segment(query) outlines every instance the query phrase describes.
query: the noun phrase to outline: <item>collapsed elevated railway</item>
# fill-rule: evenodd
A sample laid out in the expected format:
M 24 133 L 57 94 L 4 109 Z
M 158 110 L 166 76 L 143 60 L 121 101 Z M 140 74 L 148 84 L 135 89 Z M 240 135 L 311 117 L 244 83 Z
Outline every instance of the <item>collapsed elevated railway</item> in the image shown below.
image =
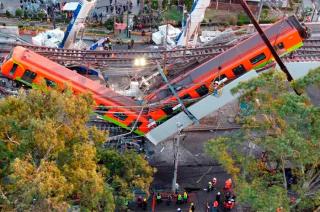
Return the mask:
M 144 135 L 163 124 L 173 116 L 181 111 L 182 105 L 178 103 L 177 97 L 164 85 L 144 98 L 142 103 L 120 95 L 105 87 L 56 63 L 80 62 L 93 61 L 101 65 L 117 60 L 123 62 L 127 62 L 137 57 L 147 57 L 148 61 L 160 61 L 164 53 L 168 59 L 169 63 L 175 63 L 176 59 L 193 58 L 207 58 L 207 61 L 179 76 L 175 76 L 169 81 L 177 93 L 178 98 L 182 100 L 188 107 L 204 97 L 212 94 L 212 83 L 217 82 L 221 87 L 253 69 L 261 67 L 272 62 L 272 55 L 259 36 L 256 34 L 238 44 L 233 46 L 224 45 L 194 49 L 166 51 L 144 52 L 97 52 L 70 50 L 64 50 L 30 46 L 16 47 L 6 58 L 2 66 L 1 71 L 4 76 L 30 86 L 44 82 L 50 87 L 57 87 L 64 90 L 65 82 L 69 84 L 75 94 L 84 93 L 91 93 L 97 105 L 96 112 L 107 121 L 120 127 L 140 135 Z M 309 36 L 306 28 L 298 22 L 296 18 L 292 16 L 278 22 L 266 29 L 265 32 L 269 39 L 280 55 L 285 55 L 303 46 L 303 40 Z M 291 54 L 289 58 L 295 57 Z

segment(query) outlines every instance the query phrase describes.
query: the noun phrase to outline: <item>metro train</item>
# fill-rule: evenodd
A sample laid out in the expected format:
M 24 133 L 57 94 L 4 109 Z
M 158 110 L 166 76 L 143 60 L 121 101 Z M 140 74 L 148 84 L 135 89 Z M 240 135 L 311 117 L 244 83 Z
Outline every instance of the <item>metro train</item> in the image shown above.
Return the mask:
M 272 54 L 261 38 L 259 34 L 256 34 L 244 41 L 202 64 L 169 82 L 175 89 L 182 100 L 201 98 L 209 93 L 212 86 L 213 82 L 217 82 L 221 86 L 229 81 L 238 77 L 250 70 L 260 68 L 273 60 Z M 304 25 L 300 24 L 295 16 L 291 16 L 282 20 L 281 20 L 264 30 L 266 35 L 280 56 L 293 51 L 303 45 L 303 40 L 309 36 L 308 30 Z M 154 121 L 160 121 L 171 116 L 180 110 L 177 100 L 172 94 L 167 85 L 164 85 L 144 98 L 149 103 L 160 102 L 165 106 L 149 112 L 149 114 Z M 176 103 L 172 105 L 172 101 Z
M 170 91 L 167 85 L 163 86 L 145 98 L 148 103 L 159 103 L 158 106 L 148 111 L 139 112 L 140 105 L 132 99 L 120 95 L 106 87 L 46 58 L 22 47 L 15 47 L 7 57 L 4 62 L 1 68 L 2 74 L 11 79 L 19 81 L 27 85 L 39 84 L 43 78 L 48 87 L 58 86 L 63 89 L 67 82 L 73 90 L 75 94 L 82 93 L 91 93 L 96 103 L 100 115 L 106 120 L 130 131 L 136 122 L 135 134 L 144 135 L 163 120 L 170 117 L 180 110 L 177 100 Z M 258 34 L 255 35 L 191 70 L 180 76 L 174 79 L 170 83 L 175 89 L 182 100 L 196 100 L 209 94 L 211 89 L 212 83 L 216 81 L 222 85 L 240 76 L 248 71 L 261 67 L 273 60 L 271 53 Z M 265 30 L 267 37 L 280 55 L 286 54 L 302 46 L 303 40 L 308 37 L 308 31 L 306 27 L 299 23 L 295 16 L 291 16 L 280 21 L 274 24 Z
M 1 68 L 1 73 L 8 78 L 19 81 L 25 85 L 31 86 L 39 84 L 43 79 L 48 87 L 57 87 L 63 89 L 67 86 L 70 86 L 75 94 L 86 93 L 91 93 L 97 107 L 96 109 L 103 118 L 104 119 L 130 131 L 136 122 L 134 132 L 137 134 L 142 135 L 149 131 L 148 124 L 148 120 L 142 115 L 139 116 L 138 105 L 135 101 L 127 97 L 118 94 L 101 84 L 85 77 L 71 70 L 27 49 L 18 46 L 14 48 L 6 58 Z

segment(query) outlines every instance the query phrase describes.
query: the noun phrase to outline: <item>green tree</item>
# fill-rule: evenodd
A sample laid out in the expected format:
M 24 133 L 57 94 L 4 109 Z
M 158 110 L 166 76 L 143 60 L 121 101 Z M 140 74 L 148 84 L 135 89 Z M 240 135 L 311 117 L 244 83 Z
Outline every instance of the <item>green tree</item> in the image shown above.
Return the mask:
M 15 15 L 16 17 L 21 18 L 23 17 L 23 10 L 19 8 L 17 10 L 16 8 Z
M 96 162 L 96 146 L 100 146 L 106 135 L 95 129 L 86 127 L 93 104 L 91 97 L 86 95 L 76 96 L 69 92 L 60 93 L 59 91 L 41 88 L 37 90 L 30 90 L 28 93 L 21 91 L 17 97 L 9 97 L 0 101 L 0 124 L 1 128 L 0 137 L 1 174 L 0 201 L 7 209 L 22 210 L 34 210 L 43 211 L 60 210 L 64 211 L 72 205 L 80 205 L 82 209 L 97 210 L 114 210 L 114 204 L 110 187 L 104 183 L 104 177 Z
M 146 160 L 140 155 L 132 151 L 128 151 L 121 155 L 114 150 L 100 149 L 99 157 L 100 159 L 100 163 L 104 164 L 105 171 L 108 182 L 112 186 L 114 193 L 116 204 L 119 207 L 125 207 L 128 202 L 133 199 L 133 191 L 138 188 L 148 194 L 149 187 L 153 179 L 153 175 L 154 171 L 148 164 Z
M 287 82 L 285 75 L 281 72 L 273 71 L 262 74 L 257 78 L 245 83 L 241 83 L 233 92 L 242 92 L 240 102 L 244 102 L 248 107 L 239 120 L 242 127 L 240 131 L 227 137 L 220 137 L 209 142 L 206 147 L 207 152 L 221 163 L 224 168 L 233 176 L 238 201 L 245 205 L 249 205 L 254 211 L 274 211 L 279 207 L 283 207 L 286 211 L 290 208 L 298 211 L 314 209 L 320 205 L 320 132 L 320 108 L 313 105 L 307 95 L 298 96 L 292 90 L 291 85 L 302 92 L 308 85 L 315 84 L 320 85 L 320 68 L 311 72 L 306 77 L 291 84 Z M 288 178 L 285 173 L 289 170 L 293 173 L 294 180 Z M 294 201 L 289 200 L 294 197 L 298 199 Z
M 114 29 L 114 20 L 112 19 L 108 19 L 104 24 L 104 25 L 107 29 L 111 31 L 112 30 Z
M 151 4 L 151 8 L 155 10 L 159 9 L 158 8 L 158 1 L 156 0 L 152 0 Z

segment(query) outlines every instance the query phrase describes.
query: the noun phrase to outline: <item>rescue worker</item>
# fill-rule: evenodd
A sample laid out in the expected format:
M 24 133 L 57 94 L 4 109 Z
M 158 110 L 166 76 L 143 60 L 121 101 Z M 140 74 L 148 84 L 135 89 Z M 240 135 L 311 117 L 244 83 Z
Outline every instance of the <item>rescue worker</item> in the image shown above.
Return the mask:
M 107 37 L 106 41 L 105 41 L 107 46 L 105 47 L 109 50 L 112 50 L 112 45 L 111 41 L 109 37 Z
M 161 195 L 159 192 L 156 197 L 156 200 L 158 204 L 162 202 Z
M 188 197 L 188 195 L 186 191 L 185 191 L 183 195 L 183 202 L 186 203 L 187 203 Z
M 221 197 L 221 193 L 219 192 L 217 192 L 215 200 L 219 203 L 220 203 Z
M 147 200 L 145 197 L 143 200 L 142 206 L 143 210 L 147 210 Z
M 276 212 L 283 212 L 283 207 L 278 207 L 276 210 Z
M 211 212 L 218 212 L 219 201 L 218 203 L 218 201 L 214 201 L 212 207 L 211 208 Z
M 208 187 L 207 191 L 209 192 L 212 191 L 212 182 L 210 180 L 208 183 Z
M 195 207 L 193 202 L 191 202 L 190 207 L 190 211 L 193 212 L 195 211 Z
M 175 185 L 175 194 L 178 194 L 179 188 L 179 184 L 177 182 Z
M 217 182 L 217 178 L 216 180 L 215 176 L 212 180 L 212 185 L 215 186 L 216 186 Z
M 177 204 L 182 204 L 183 199 L 181 194 L 178 194 L 177 200 Z
M 210 206 L 209 202 L 206 202 L 206 212 L 210 212 Z
M 229 179 L 225 181 L 225 189 L 226 191 L 231 190 L 232 186 L 232 181 L 230 177 Z
M 212 190 L 215 190 L 216 188 L 217 183 L 217 179 L 215 178 L 213 178 L 212 181 Z
M 169 206 L 171 204 L 172 200 L 172 194 L 169 194 L 167 200 L 166 204 L 167 202 L 167 206 Z
M 230 200 L 228 202 L 227 200 L 224 204 L 224 208 L 228 210 L 231 210 L 234 206 L 234 202 Z
M 228 201 L 231 199 L 231 194 L 228 190 L 225 194 L 225 200 Z
M 138 207 L 142 207 L 143 200 L 142 196 L 139 196 L 137 199 L 137 203 Z

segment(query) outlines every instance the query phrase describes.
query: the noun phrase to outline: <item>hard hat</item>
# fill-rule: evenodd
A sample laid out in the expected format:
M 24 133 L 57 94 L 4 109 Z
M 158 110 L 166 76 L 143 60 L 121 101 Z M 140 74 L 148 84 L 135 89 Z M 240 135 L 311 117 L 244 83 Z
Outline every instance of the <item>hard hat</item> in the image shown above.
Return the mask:
M 219 82 L 217 81 L 213 82 L 216 84 L 219 84 Z
M 213 181 L 216 181 L 218 179 L 214 178 L 213 177 Z
M 191 205 L 192 206 L 195 204 L 192 202 Z
M 218 192 L 216 193 L 219 195 L 222 193 Z
M 212 184 L 211 180 L 209 183 L 210 184 Z

